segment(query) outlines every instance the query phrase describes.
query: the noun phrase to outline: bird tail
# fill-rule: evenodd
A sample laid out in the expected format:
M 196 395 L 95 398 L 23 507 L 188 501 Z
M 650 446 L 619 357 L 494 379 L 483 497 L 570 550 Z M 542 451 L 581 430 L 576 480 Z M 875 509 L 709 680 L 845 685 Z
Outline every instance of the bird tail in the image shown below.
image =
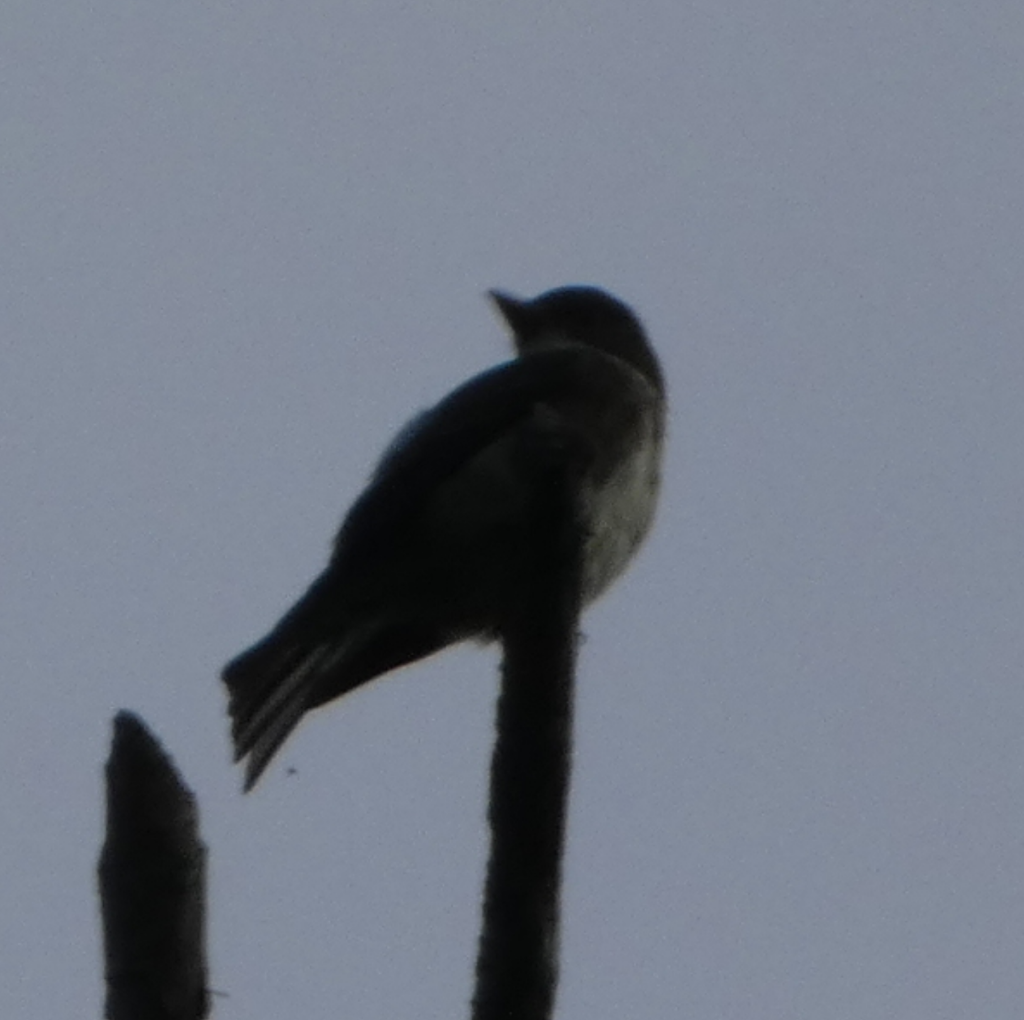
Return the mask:
M 235 761 L 246 760 L 244 789 L 247 793 L 256 783 L 278 750 L 312 705 L 311 696 L 318 682 L 342 660 L 348 643 L 335 639 L 313 643 L 284 633 L 274 632 L 261 642 L 239 656 L 225 667 L 222 678 L 228 690 Z

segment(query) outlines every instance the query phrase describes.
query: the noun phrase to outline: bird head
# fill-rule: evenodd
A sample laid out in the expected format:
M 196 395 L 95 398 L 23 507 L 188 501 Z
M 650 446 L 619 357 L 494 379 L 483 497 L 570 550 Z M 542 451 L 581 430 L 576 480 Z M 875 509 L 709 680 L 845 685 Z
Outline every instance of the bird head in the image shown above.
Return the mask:
M 517 352 L 522 355 L 547 347 L 579 343 L 595 348 L 622 360 L 639 372 L 660 392 L 664 392 L 664 382 L 659 363 L 647 340 L 643 327 L 635 313 L 625 304 L 599 288 L 576 285 L 548 291 L 533 299 L 525 300 L 499 290 L 489 290 L 489 295 L 511 330 Z

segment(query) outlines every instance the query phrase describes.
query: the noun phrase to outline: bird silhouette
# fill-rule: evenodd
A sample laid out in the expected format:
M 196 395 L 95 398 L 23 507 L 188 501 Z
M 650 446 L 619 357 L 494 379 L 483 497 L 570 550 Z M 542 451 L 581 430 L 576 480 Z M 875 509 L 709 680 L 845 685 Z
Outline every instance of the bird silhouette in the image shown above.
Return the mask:
M 511 330 L 517 357 L 468 381 L 432 408 L 414 417 L 395 437 L 338 531 L 327 567 L 266 637 L 231 661 L 224 669 L 236 760 L 246 760 L 245 790 L 252 788 L 286 738 L 306 714 L 375 677 L 466 639 L 495 640 L 518 596 L 535 474 L 530 467 L 540 439 L 566 444 L 580 467 L 576 497 L 583 526 L 583 602 L 591 602 L 620 574 L 650 528 L 657 500 L 665 422 L 665 387 L 658 361 L 635 314 L 622 302 L 594 287 L 572 286 L 550 291 L 528 301 L 495 290 L 489 293 Z

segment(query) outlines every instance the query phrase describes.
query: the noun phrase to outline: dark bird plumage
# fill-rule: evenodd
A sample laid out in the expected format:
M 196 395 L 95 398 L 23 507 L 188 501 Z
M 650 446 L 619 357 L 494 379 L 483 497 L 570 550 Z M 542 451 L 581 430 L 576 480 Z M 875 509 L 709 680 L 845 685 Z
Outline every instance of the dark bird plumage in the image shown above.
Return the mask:
M 493 640 L 501 635 L 503 616 L 516 597 L 519 551 L 526 540 L 531 476 L 525 462 L 540 436 L 568 444 L 583 467 L 578 498 L 587 531 L 584 547 L 584 602 L 592 601 L 621 572 L 651 526 L 657 496 L 665 415 L 664 382 L 640 322 L 628 307 L 598 288 L 566 286 L 527 302 L 494 290 L 490 295 L 511 328 L 518 357 L 468 381 L 400 431 L 342 524 L 328 566 L 267 637 L 229 663 L 222 676 L 228 689 L 236 760 L 247 759 L 245 789 L 250 789 L 305 713 L 386 672 L 466 639 Z

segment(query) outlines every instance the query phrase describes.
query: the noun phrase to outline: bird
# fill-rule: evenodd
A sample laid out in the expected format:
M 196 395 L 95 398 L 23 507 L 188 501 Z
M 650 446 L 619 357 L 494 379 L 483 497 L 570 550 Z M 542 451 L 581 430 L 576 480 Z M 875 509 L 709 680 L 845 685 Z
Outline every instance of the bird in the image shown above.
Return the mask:
M 572 477 L 582 532 L 581 602 L 589 605 L 622 573 L 651 528 L 658 497 L 666 422 L 666 389 L 662 370 L 639 319 L 629 306 L 598 287 L 570 284 L 527 300 L 497 289 L 487 292 L 511 334 L 516 357 L 470 379 L 399 430 L 337 532 L 326 568 L 264 638 L 225 665 L 221 678 L 227 689 L 235 762 L 245 762 L 244 791 L 252 790 L 273 757 L 305 715 L 373 679 L 461 641 L 497 641 L 519 590 L 535 475 L 528 468 L 540 441 L 555 441 L 572 450 L 581 468 Z

